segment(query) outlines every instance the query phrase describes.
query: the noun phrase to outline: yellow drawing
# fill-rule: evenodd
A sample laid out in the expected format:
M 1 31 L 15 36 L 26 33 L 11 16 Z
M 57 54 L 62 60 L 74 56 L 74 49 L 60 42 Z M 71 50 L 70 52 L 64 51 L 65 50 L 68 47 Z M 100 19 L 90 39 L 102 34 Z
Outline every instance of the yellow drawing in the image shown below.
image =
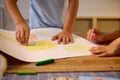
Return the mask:
M 41 51 L 51 49 L 56 47 L 58 45 L 50 41 L 35 41 L 34 43 L 30 44 L 27 45 L 29 46 L 26 46 L 27 49 L 31 51 Z
M 79 43 L 77 44 L 69 44 L 64 47 L 64 49 L 70 52 L 87 52 L 90 48 L 90 46 L 83 44 Z
M 5 38 L 3 39 L 9 40 L 15 42 L 16 42 L 16 40 L 14 36 L 12 36 L 12 34 L 0 33 L 0 37 Z

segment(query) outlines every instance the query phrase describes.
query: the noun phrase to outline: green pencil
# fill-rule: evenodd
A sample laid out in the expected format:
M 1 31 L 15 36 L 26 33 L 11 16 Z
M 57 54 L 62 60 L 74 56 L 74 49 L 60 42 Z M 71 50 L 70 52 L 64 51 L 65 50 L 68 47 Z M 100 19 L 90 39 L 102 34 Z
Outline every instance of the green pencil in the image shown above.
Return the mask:
M 49 60 L 45 60 L 37 62 L 36 61 L 36 66 L 44 65 L 47 64 L 54 63 L 56 61 L 53 59 L 47 59 Z
M 38 73 L 34 71 L 33 71 L 20 71 L 16 73 L 19 75 L 34 75 Z

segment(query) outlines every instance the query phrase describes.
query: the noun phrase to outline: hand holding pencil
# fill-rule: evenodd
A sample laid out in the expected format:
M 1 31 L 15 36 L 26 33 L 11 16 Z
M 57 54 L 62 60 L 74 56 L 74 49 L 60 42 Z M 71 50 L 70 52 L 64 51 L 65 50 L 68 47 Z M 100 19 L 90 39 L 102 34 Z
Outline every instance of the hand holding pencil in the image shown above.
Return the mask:
M 96 35 L 95 32 L 95 28 L 91 28 L 93 29 L 89 29 L 89 31 L 87 33 L 87 39 L 91 41 L 95 39 Z
M 87 33 L 87 39 L 93 42 L 98 43 L 103 41 L 104 40 L 104 36 L 106 36 L 100 31 L 95 28 L 91 28 L 93 29 L 89 29 L 89 31 Z

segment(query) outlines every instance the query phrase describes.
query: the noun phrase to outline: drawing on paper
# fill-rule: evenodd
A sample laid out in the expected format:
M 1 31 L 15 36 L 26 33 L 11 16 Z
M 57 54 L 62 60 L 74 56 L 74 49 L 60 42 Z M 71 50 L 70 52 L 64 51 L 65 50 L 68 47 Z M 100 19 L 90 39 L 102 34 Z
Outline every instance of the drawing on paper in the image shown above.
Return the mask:
M 0 37 L 5 38 L 3 39 L 9 40 L 15 42 L 16 42 L 16 41 L 15 37 L 11 34 L 13 33 L 2 33 L 4 34 L 0 33 Z
M 91 52 L 90 54 L 89 49 L 93 46 L 95 46 L 96 45 L 92 43 L 87 40 L 85 40 L 85 39 L 78 36 L 73 35 L 74 41 L 74 43 L 65 45 L 61 44 L 57 44 L 57 41 L 51 41 L 51 37 L 60 32 L 61 30 L 62 29 L 52 28 L 45 28 L 43 29 L 38 29 L 32 30 L 30 36 L 29 40 L 29 44 L 26 46 L 25 46 L 18 44 L 18 43 L 15 37 L 15 32 L 13 31 L 0 30 L 0 50 L 8 54 L 9 55 L 14 57 L 20 60 L 28 62 L 36 62 L 38 61 L 47 59 L 52 58 L 57 59 L 62 58 L 73 57 L 80 56 L 91 55 Z
M 79 44 L 69 44 L 63 48 L 65 49 L 65 50 L 69 52 L 85 52 L 89 50 L 91 48 L 89 47 L 91 46 L 80 43 L 77 43 Z
M 28 44 L 29 45 L 25 47 L 27 50 L 36 52 L 37 51 L 41 51 L 55 48 L 55 47 L 58 45 L 50 41 L 42 41 L 38 40 L 40 41 L 32 41 Z

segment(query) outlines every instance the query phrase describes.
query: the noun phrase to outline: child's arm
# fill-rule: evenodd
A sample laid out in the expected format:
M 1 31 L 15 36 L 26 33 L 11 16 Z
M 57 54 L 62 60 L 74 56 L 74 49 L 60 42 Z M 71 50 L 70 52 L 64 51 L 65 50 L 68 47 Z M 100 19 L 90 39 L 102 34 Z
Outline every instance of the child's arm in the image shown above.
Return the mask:
M 112 41 L 119 37 L 120 37 L 120 30 L 116 30 L 118 31 L 115 31 L 106 35 L 105 36 L 105 40 L 108 41 Z
M 78 10 L 79 0 L 69 0 L 68 10 L 67 13 L 63 28 L 63 31 L 60 33 L 52 37 L 54 38 L 52 38 L 53 40 L 58 39 L 58 43 L 64 42 L 63 43 L 63 44 L 67 44 L 71 42 L 73 42 L 72 33 L 73 27 L 76 20 L 77 12 Z
M 73 27 L 76 20 L 77 12 L 78 10 L 79 0 L 69 0 L 68 10 L 67 13 L 64 25 L 63 30 L 64 31 L 68 31 L 66 32 L 72 33 Z
M 5 5 L 14 23 L 16 27 L 16 38 L 21 44 L 26 45 L 28 42 L 30 31 L 28 26 L 20 12 L 17 5 L 17 0 L 4 0 Z

